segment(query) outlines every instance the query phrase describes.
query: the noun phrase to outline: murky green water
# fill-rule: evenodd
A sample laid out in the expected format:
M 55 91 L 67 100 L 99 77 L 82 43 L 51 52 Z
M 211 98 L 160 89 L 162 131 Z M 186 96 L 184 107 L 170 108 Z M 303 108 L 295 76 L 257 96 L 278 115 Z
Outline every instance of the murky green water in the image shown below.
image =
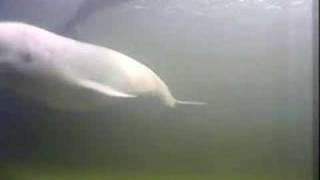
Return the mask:
M 168 85 L 177 98 L 206 101 L 209 105 L 204 107 L 180 106 L 175 109 L 168 109 L 147 100 L 140 102 L 123 102 L 107 107 L 102 111 L 87 113 L 69 113 L 52 110 L 14 98 L 1 98 L 1 136 L 1 175 L 6 179 L 26 180 L 103 179 L 164 179 L 203 180 L 207 179 L 246 180 L 312 180 L 313 147 L 312 90 L 313 84 L 312 73 L 312 5 L 310 0 L 275 1 L 261 0 L 244 1 L 184 0 L 155 1 L 133 0 L 106 7 L 79 23 L 73 32 L 79 40 L 113 48 L 142 62 L 155 71 Z M 52 11 L 63 4 L 60 0 L 50 9 L 42 3 L 42 9 L 32 11 L 32 5 L 25 12 L 14 14 L 20 9 L 11 2 L 0 3 L 0 19 L 25 21 L 54 30 L 54 25 L 63 24 L 82 1 L 62 5 L 66 10 L 70 6 L 70 11 L 62 11 L 56 15 Z M 35 15 L 40 10 L 44 12 L 47 9 L 41 18 Z

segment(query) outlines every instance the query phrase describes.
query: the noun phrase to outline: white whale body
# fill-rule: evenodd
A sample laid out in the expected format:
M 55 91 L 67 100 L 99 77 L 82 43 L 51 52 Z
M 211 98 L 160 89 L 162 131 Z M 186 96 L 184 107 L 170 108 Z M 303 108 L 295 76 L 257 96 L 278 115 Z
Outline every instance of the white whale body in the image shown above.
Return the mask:
M 176 104 L 183 104 L 204 105 L 204 102 L 181 101 L 174 98 L 170 92 L 167 86 L 154 72 L 144 65 L 125 55 L 114 50 L 90 44 L 77 41 L 61 36 L 40 28 L 28 24 L 17 22 L 2 22 L 0 25 L 0 86 L 14 90 L 17 94 L 25 96 L 46 104 L 50 107 L 63 109 L 76 110 L 84 110 L 102 107 L 113 98 L 134 98 L 143 95 L 149 94 L 158 99 L 164 104 L 170 107 L 175 107 Z

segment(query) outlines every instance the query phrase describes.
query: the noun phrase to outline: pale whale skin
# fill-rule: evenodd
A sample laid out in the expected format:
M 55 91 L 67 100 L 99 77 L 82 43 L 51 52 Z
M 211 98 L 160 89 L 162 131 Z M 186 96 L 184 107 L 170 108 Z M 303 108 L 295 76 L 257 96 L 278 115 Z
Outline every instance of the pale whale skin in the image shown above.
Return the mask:
M 181 101 L 175 99 L 170 92 L 167 86 L 154 72 L 144 65 L 125 55 L 110 49 L 90 44 L 77 41 L 58 35 L 37 27 L 23 23 L 15 22 L 2 22 L 0 25 L 0 86 L 13 90 L 18 94 L 25 96 L 46 104 L 50 107 L 54 108 L 70 110 L 89 110 L 103 107 L 106 103 L 112 101 L 112 98 L 134 98 L 142 95 L 149 94 L 158 99 L 164 104 L 170 107 L 175 107 L 176 103 L 186 104 L 201 105 L 206 104 L 201 102 Z

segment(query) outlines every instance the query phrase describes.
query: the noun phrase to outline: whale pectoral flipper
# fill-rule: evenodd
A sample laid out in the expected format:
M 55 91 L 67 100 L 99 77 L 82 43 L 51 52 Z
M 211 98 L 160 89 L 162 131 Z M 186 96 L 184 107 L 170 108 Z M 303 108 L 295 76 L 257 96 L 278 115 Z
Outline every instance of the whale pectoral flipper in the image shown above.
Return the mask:
M 96 92 L 101 93 L 108 96 L 114 97 L 129 98 L 133 98 L 137 96 L 130 94 L 119 91 L 109 86 L 99 83 L 98 83 L 94 81 L 86 80 L 81 80 L 83 81 L 79 81 L 79 85 L 88 89 L 92 90 Z
M 201 105 L 199 106 L 203 105 L 207 105 L 207 103 L 205 102 L 192 101 L 188 101 L 176 100 L 175 102 L 178 104 L 193 105 Z

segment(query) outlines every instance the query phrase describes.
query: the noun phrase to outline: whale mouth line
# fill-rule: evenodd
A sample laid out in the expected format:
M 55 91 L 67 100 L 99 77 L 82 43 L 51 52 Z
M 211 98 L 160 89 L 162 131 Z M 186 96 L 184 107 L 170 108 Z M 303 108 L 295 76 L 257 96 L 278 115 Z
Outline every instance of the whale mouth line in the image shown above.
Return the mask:
M 12 74 L 14 72 L 14 68 L 12 64 L 5 62 L 0 62 L 0 73 L 4 73 L 10 75 L 8 74 Z

